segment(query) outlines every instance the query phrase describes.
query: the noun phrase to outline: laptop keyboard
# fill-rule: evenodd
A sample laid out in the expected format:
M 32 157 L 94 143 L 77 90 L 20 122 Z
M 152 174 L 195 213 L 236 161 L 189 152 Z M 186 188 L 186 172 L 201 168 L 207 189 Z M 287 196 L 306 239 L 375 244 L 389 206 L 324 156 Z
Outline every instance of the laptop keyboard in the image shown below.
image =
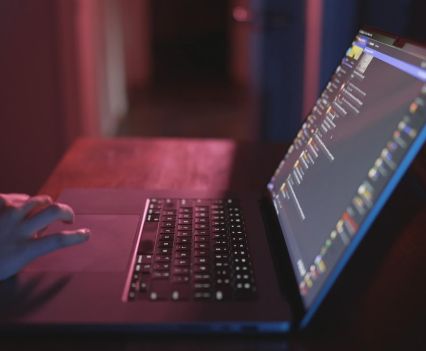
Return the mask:
M 233 199 L 216 200 L 194 199 L 163 199 L 151 198 L 149 202 L 141 238 L 137 252 L 128 294 L 128 302 L 142 299 L 155 301 L 164 300 L 203 300 L 220 301 L 246 299 L 253 299 L 256 295 L 254 276 L 248 248 L 243 216 L 238 201 Z

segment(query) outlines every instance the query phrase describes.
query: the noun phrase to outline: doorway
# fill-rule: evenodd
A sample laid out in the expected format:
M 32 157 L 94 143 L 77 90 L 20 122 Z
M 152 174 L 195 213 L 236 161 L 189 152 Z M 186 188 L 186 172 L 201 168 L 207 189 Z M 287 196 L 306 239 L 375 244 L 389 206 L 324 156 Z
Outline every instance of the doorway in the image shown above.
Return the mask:
M 233 0 L 207 0 L 203 1 L 191 0 L 170 1 L 164 0 L 150 0 L 149 5 L 150 60 L 151 64 L 150 82 L 143 87 L 132 91 L 130 95 L 130 111 L 120 131 L 120 135 L 145 136 L 197 137 L 247 139 L 252 138 L 251 117 L 252 110 L 247 86 L 237 83 L 233 71 L 233 46 L 236 40 L 234 26 L 238 25 L 231 19 Z M 246 57 L 250 54 L 246 52 L 242 55 Z
M 229 74 L 228 70 L 229 54 L 229 33 L 228 0 L 183 0 L 177 1 L 155 0 L 151 1 L 152 11 L 151 31 L 152 35 L 153 77 L 155 84 L 164 84 L 185 83 L 189 81 L 196 81 L 205 83 L 213 81 L 227 82 Z

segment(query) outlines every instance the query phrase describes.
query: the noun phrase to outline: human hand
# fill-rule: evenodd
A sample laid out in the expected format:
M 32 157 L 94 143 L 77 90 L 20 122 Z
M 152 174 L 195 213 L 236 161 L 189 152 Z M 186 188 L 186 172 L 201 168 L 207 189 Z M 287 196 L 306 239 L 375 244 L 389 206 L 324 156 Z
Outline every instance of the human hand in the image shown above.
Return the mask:
M 63 231 L 42 237 L 37 237 L 37 233 L 53 222 L 59 220 L 65 222 L 72 223 L 74 219 L 74 215 L 73 211 L 69 206 L 59 203 L 54 203 L 49 196 L 42 195 L 31 197 L 25 194 L 0 194 L 0 281 L 9 278 L 15 274 L 31 261 L 50 252 L 86 241 L 89 237 L 90 231 L 87 229 L 81 229 L 69 231 Z

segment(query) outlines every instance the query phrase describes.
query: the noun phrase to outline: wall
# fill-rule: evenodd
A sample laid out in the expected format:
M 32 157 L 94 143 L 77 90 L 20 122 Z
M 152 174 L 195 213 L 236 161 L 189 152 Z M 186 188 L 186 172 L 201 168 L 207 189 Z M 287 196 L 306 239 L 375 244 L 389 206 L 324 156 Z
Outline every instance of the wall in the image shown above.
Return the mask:
M 113 135 L 117 129 L 121 117 L 125 115 L 128 107 L 127 103 L 126 84 L 125 53 L 122 6 L 120 0 L 61 0 L 62 23 L 67 23 L 68 32 L 64 32 L 60 35 L 61 39 L 58 44 L 66 48 L 70 46 L 70 41 L 74 41 L 75 45 L 69 51 L 72 59 L 62 64 L 72 74 L 65 77 L 72 82 L 63 86 L 72 85 L 76 91 L 66 91 L 67 97 L 71 96 L 79 108 L 75 115 L 67 118 L 73 120 L 77 118 L 79 125 L 76 129 L 80 135 L 98 135 L 109 136 Z
M 79 136 L 112 135 L 116 129 L 120 118 L 127 110 L 123 28 L 120 0 L 1 0 L 0 5 L 0 145 L 0 192 L 22 192 L 35 193 L 46 179 L 68 146 Z
M 56 48 L 55 12 L 54 0 L 1 0 L 0 5 L 0 103 L 0 192 L 35 192 L 44 180 L 60 157 L 65 147 L 60 125 L 61 109 L 59 105 L 58 80 L 58 65 Z
M 104 46 L 102 53 L 104 61 L 104 71 L 100 73 L 99 79 L 102 83 L 98 90 L 101 98 L 100 105 L 104 108 L 101 112 L 101 135 L 110 136 L 114 135 L 122 117 L 127 113 L 128 105 L 126 87 L 125 51 L 124 34 L 124 29 L 123 25 L 127 19 L 123 17 L 123 7 L 118 0 L 101 0 L 104 7 L 103 20 L 100 32 L 103 38 Z
M 244 88 L 249 87 L 250 81 L 250 43 L 251 33 L 253 30 L 253 15 L 251 9 L 249 0 L 231 0 L 229 12 L 230 30 L 230 69 L 233 82 Z
M 151 49 L 151 15 L 150 0 L 121 0 L 122 7 L 123 21 L 122 19 L 124 34 L 125 57 L 126 77 L 127 85 L 129 89 L 136 89 L 145 86 L 150 83 L 152 66 Z

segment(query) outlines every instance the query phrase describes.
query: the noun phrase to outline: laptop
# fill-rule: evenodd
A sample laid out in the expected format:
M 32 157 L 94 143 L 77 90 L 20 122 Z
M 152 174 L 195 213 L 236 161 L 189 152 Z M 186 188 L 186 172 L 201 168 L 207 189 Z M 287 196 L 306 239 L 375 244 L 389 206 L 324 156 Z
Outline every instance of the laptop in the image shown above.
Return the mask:
M 58 200 L 70 204 L 76 211 L 75 227 L 90 227 L 92 238 L 85 244 L 64 249 L 38 259 L 23 270 L 16 278 L 0 285 L 1 328 L 48 328 L 150 332 L 234 332 L 281 333 L 304 328 L 308 325 L 380 212 L 426 139 L 426 49 L 405 39 L 364 28 L 357 35 L 265 188 L 265 194 L 236 194 L 225 192 L 159 191 L 128 189 L 65 189 Z M 47 233 L 63 229 L 65 225 L 55 224 L 48 228 Z

